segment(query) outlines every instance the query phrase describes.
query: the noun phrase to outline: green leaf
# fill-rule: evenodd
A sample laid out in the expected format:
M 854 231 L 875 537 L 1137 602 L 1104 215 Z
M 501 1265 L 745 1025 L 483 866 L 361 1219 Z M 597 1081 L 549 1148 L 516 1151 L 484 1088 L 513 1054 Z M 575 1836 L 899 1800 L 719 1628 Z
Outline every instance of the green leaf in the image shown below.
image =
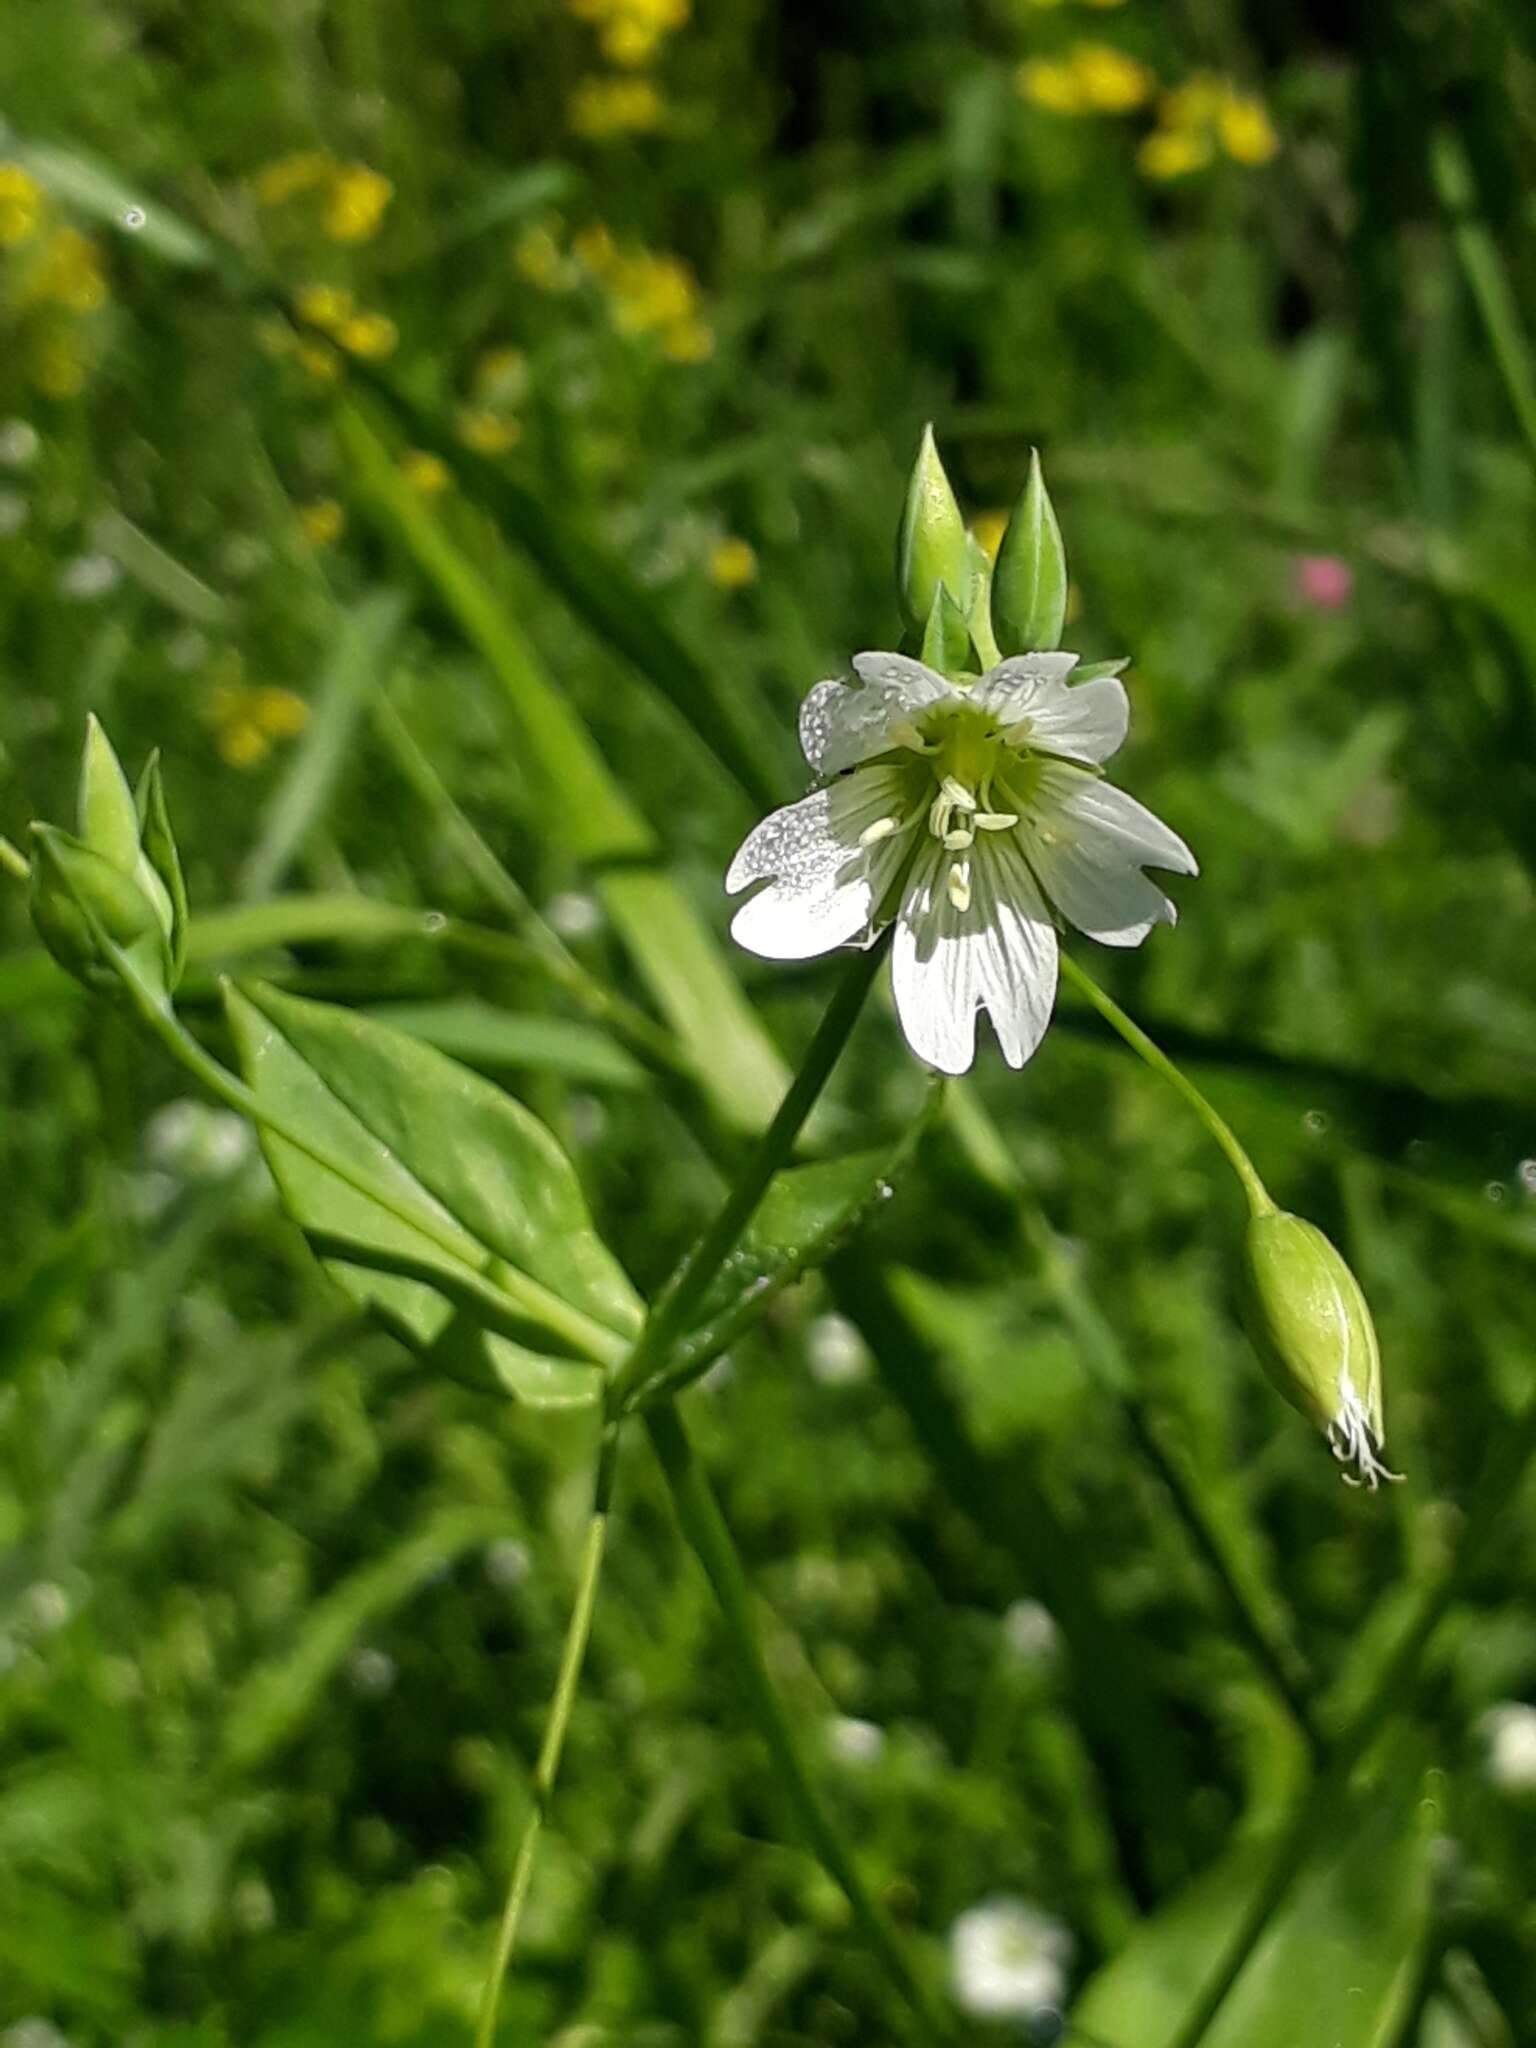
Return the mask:
M 165 891 L 170 908 L 170 944 L 173 988 L 180 979 L 186 958 L 189 911 L 188 899 L 178 850 L 170 822 L 157 749 L 149 757 L 134 795 L 140 828 L 143 857 Z
M 352 750 L 357 723 L 370 692 L 380 683 L 382 666 L 399 634 L 405 615 L 405 602 L 397 593 L 373 593 L 340 619 L 338 635 L 318 685 L 313 716 L 265 808 L 260 836 L 242 867 L 236 893 L 245 900 L 271 896 L 322 816 Z
M 104 163 L 80 149 L 39 142 L 11 142 L 9 151 L 40 184 L 65 203 L 105 224 L 119 228 L 166 261 L 185 267 L 210 268 L 217 259 L 212 241 L 159 202 L 142 194 Z
M 971 638 L 965 616 L 946 588 L 941 587 L 935 597 L 923 636 L 921 659 L 927 666 L 942 675 L 953 676 L 970 667 L 972 656 Z
M 229 610 L 226 600 L 115 508 L 109 507 L 96 517 L 93 532 L 98 545 L 117 560 L 127 574 L 143 588 L 181 616 L 202 627 L 216 629 L 227 625 Z
M 457 1305 L 502 1295 L 530 1328 L 544 1327 L 550 1351 L 615 1362 L 640 1322 L 640 1304 L 622 1270 L 593 1230 L 575 1173 L 547 1128 L 494 1085 L 431 1048 L 368 1017 L 257 985 L 225 991 L 228 1016 L 246 1079 L 262 1107 L 305 1135 L 308 1151 L 263 1125 L 262 1144 L 290 1215 L 323 1246 L 356 1248 L 321 1253 L 348 1296 L 376 1310 L 413 1343 L 423 1348 L 439 1337 Z
M 946 589 L 963 615 L 970 599 L 972 571 L 970 538 L 938 452 L 931 425 L 926 425 L 911 475 L 897 536 L 896 573 L 898 597 L 909 626 L 925 629 L 941 589 Z
M 1202 2039 L 1202 2048 L 1297 2048 L 1298 2043 L 1327 2042 L 1330 2048 L 1380 2048 L 1393 2040 L 1411 1999 L 1428 1922 L 1430 1833 L 1419 1811 L 1419 1777 L 1411 1769 L 1397 1774 L 1353 1801 L 1342 1799 Z M 1149 1920 L 1091 1981 L 1071 2012 L 1072 2026 L 1107 2048 L 1163 2048 L 1172 2040 L 1265 1875 L 1272 1844 L 1250 1840 L 1220 1859 Z
M 645 1070 L 612 1037 L 595 1025 L 569 1018 L 504 1011 L 471 997 L 438 1001 L 398 1002 L 368 1006 L 367 1014 L 486 1074 L 544 1072 L 587 1084 L 634 1090 L 645 1083 Z
M 1067 566 L 1060 530 L 1045 484 L 1037 450 L 1031 450 L 1029 477 L 1001 544 L 992 582 L 992 617 L 999 648 L 1004 656 L 1059 647 L 1064 620 L 1067 594 Z

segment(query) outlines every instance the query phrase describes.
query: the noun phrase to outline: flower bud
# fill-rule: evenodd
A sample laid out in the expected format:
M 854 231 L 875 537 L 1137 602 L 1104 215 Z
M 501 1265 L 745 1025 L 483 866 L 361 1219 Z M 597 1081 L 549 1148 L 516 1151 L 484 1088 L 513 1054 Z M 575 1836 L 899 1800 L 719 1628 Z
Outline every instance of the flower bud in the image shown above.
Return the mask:
M 1281 1395 L 1324 1432 L 1335 1458 L 1356 1470 L 1344 1474 L 1349 1483 L 1370 1485 L 1399 1478 L 1380 1461 L 1384 1443 L 1379 1346 L 1369 1309 L 1353 1273 L 1327 1237 L 1306 1219 L 1274 1209 L 1251 1218 L 1245 1240 L 1245 1321 L 1262 1365 Z
M 1028 479 L 1000 545 L 991 585 L 992 625 L 1003 656 L 1054 649 L 1060 645 L 1067 600 L 1067 567 L 1061 533 L 1044 482 L 1038 451 L 1032 450 Z
M 913 467 L 897 540 L 896 573 L 899 599 L 907 624 L 921 633 L 926 628 L 942 586 L 963 615 L 968 612 L 973 572 L 970 542 L 959 507 L 937 451 L 931 425 L 925 427 L 917 459 Z
M 35 928 L 48 949 L 69 974 L 95 988 L 115 985 L 116 974 L 99 941 L 99 934 L 131 954 L 152 979 L 163 986 L 165 975 L 165 940 L 157 909 L 135 879 L 83 841 L 55 827 L 36 823 L 32 828 L 34 852 L 30 890 L 30 908 Z

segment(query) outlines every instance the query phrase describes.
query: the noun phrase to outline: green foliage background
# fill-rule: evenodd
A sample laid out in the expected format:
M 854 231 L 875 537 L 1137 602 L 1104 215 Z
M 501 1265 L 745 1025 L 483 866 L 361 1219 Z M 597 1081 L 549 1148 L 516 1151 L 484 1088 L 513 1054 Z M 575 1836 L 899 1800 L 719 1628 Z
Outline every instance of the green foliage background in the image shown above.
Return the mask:
M 219 1044 L 219 968 L 393 1015 L 527 1100 L 571 1150 L 601 1231 L 644 1292 L 670 1270 L 825 1004 L 835 965 L 782 970 L 730 952 L 719 875 L 753 817 L 802 788 L 792 714 L 808 684 L 897 635 L 889 556 L 907 462 L 929 417 L 969 510 L 1005 508 L 1039 445 L 1070 551 L 1084 658 L 1131 654 L 1132 738 L 1116 773 L 1196 847 L 1180 928 L 1123 957 L 1075 948 L 1240 1128 L 1275 1194 L 1342 1244 L 1377 1310 L 1397 1490 L 1356 1496 L 1259 1376 L 1235 1321 L 1237 1191 L 1188 1113 L 1070 1000 L 1022 1076 L 983 1052 L 976 1082 L 1009 1164 L 985 1184 L 946 1124 L 855 1243 L 776 1306 L 686 1406 L 769 1619 L 771 1659 L 830 1797 L 923 1970 L 941 1982 L 956 1916 L 993 1895 L 1021 1896 L 1071 1927 L 1073 1993 L 1113 1956 L 1078 2018 L 1122 2048 L 1173 2038 L 1255 1848 L 1304 1800 L 1309 1753 L 1283 1691 L 1335 1728 L 1418 1615 L 1446 1612 L 1395 1684 L 1337 1852 L 1314 1840 L 1281 1951 L 1230 2039 L 1477 2047 L 1536 2038 L 1535 1809 L 1498 1765 L 1489 1709 L 1536 1694 L 1529 1272 L 1536 1241 L 1535 387 L 1528 344 L 1536 34 L 1515 0 L 1333 10 L 1232 0 L 701 6 L 654 53 L 655 132 L 576 134 L 570 96 L 605 63 L 593 22 L 556 4 L 61 0 L 15 11 L 0 42 L 0 155 L 35 181 L 44 214 L 0 267 L 0 831 L 66 812 L 85 712 L 100 713 L 130 767 L 159 745 L 196 915 L 186 1013 Z M 0 2041 L 283 2047 L 466 2040 L 557 1659 L 592 1458 L 587 1414 L 507 1405 L 449 1382 L 347 1313 L 229 1130 L 187 1112 L 175 1072 L 36 951 L 21 889 L 5 889 L 0 997 Z M 726 2047 L 885 2040 L 892 2009 L 837 1893 L 800 1848 L 721 1651 L 715 1609 L 641 1441 L 626 1449 L 596 1635 L 501 2038 Z M 1017 68 L 1088 41 L 1128 51 L 1168 88 L 1210 71 L 1263 96 L 1279 151 L 1158 183 L 1137 167 L 1153 112 L 1058 114 L 1019 91 Z M 822 1151 L 883 1144 L 916 1114 L 922 1081 L 877 1002 L 814 1130 Z M 264 204 L 262 172 L 312 150 L 392 182 L 377 234 L 336 242 L 313 190 Z M 323 283 L 399 330 L 384 359 L 322 346 L 292 309 Z M 71 299 L 28 268 L 60 228 L 90 237 Z M 1305 594 L 1314 556 L 1348 564 L 1346 602 Z M 1281 1680 L 1256 1657 L 1223 1588 L 1239 1587 Z

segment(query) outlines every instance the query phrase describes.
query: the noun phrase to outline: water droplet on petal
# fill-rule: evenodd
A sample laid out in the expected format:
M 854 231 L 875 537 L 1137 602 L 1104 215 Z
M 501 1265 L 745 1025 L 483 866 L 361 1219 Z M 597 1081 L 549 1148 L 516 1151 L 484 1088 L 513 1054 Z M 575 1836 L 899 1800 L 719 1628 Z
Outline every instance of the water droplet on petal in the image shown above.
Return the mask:
M 1524 1191 L 1529 1195 L 1536 1196 L 1536 1158 L 1528 1158 L 1520 1161 L 1517 1171 L 1517 1176 Z
M 136 232 L 145 226 L 147 218 L 146 212 L 142 207 L 135 205 L 127 208 L 121 217 L 121 225 L 130 232 Z
M 435 911 L 429 911 L 423 915 L 421 922 L 422 929 L 425 934 L 433 936 L 439 935 L 447 929 L 448 920 L 445 914 Z
M 1321 1136 L 1329 1130 L 1331 1122 L 1329 1115 L 1323 1110 L 1314 1108 L 1305 1112 L 1303 1119 L 1304 1128 L 1310 1135 Z
M 1490 1180 L 1484 1187 L 1483 1192 L 1485 1199 L 1495 1205 L 1501 1204 L 1505 1201 L 1507 1193 L 1505 1185 L 1497 1180 Z

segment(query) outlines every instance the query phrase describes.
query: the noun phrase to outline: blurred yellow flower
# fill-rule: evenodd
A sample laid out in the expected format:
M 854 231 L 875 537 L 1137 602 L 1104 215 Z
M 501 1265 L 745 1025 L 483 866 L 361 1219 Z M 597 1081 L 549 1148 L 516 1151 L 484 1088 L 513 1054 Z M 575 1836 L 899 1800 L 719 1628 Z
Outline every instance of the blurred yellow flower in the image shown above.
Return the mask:
M 367 359 L 381 359 L 393 353 L 398 344 L 399 336 L 396 324 L 389 316 L 379 312 L 360 313 L 340 326 L 337 337 L 342 347 L 352 354 Z
M 971 531 L 986 553 L 989 559 L 995 561 L 1011 515 L 1005 510 L 992 510 L 977 515 L 972 522 Z
M 354 309 L 353 294 L 347 288 L 324 283 L 312 283 L 299 287 L 294 296 L 294 306 L 301 319 L 307 323 L 334 333 L 352 318 Z
M 707 567 L 711 581 L 722 590 L 732 591 L 748 586 L 757 580 L 758 562 L 755 551 L 747 541 L 738 537 L 723 537 L 715 542 L 708 553 Z
M 513 246 L 513 262 L 520 275 L 539 290 L 565 290 L 573 281 L 553 227 L 547 222 L 531 223 L 522 230 Z
M 624 257 L 612 266 L 606 280 L 618 326 L 636 334 L 679 325 L 697 317 L 698 289 L 691 268 L 680 258 L 670 255 L 641 252 Z
M 399 464 L 401 475 L 412 488 L 427 496 L 440 494 L 447 489 L 451 480 L 449 470 L 441 458 L 431 451 L 410 448 L 401 456 Z
M 593 141 L 620 135 L 653 132 L 661 126 L 665 110 L 663 98 L 655 84 L 648 78 L 592 76 L 579 81 L 571 96 L 568 109 L 569 125 L 575 133 Z
M 330 176 L 334 160 L 323 151 L 309 151 L 289 155 L 267 164 L 257 173 L 254 183 L 255 196 L 261 205 L 271 207 L 281 205 L 303 192 L 313 188 Z
M 1180 84 L 1164 92 L 1159 100 L 1158 115 L 1161 123 L 1169 128 L 1195 129 L 1207 127 L 1215 122 L 1225 101 L 1228 89 L 1224 80 L 1211 72 L 1196 72 Z
M 1156 90 L 1156 80 L 1146 66 L 1124 52 L 1109 45 L 1080 43 L 1071 51 L 1070 60 L 1073 75 L 1085 106 L 1092 111 L 1107 113 L 1128 113 L 1145 104 Z
M 507 453 L 521 438 L 522 428 L 515 418 L 485 408 L 466 408 L 458 414 L 456 424 L 457 437 L 467 447 L 480 454 L 492 457 Z
M 1161 182 L 1173 181 L 1204 167 L 1211 161 L 1212 147 L 1207 135 L 1184 128 L 1159 128 L 1147 136 L 1139 146 L 1137 157 L 1138 167 L 1148 178 Z
M 715 343 L 714 332 L 707 322 L 696 317 L 670 323 L 663 331 L 661 337 L 662 352 L 670 361 L 683 365 L 692 365 L 704 362 L 713 354 Z
M 1036 57 L 1020 65 L 1015 75 L 1017 91 L 1024 99 L 1051 112 L 1075 115 L 1085 110 L 1081 90 L 1071 64 Z
M 525 395 L 528 383 L 527 361 L 521 350 L 514 347 L 506 346 L 485 350 L 476 363 L 473 375 L 473 390 L 478 399 L 506 404 L 515 404 Z
M 36 228 L 41 210 L 42 193 L 35 181 L 19 164 L 4 161 L 0 166 L 0 248 L 16 246 L 30 236 Z
M 323 218 L 324 231 L 331 240 L 350 244 L 368 240 L 378 231 L 383 215 L 393 196 L 394 187 L 388 178 L 364 164 L 356 162 L 340 166 L 334 172 Z
M 324 547 L 333 544 L 341 535 L 345 527 L 345 514 L 341 505 L 333 499 L 325 498 L 308 503 L 299 509 L 299 521 L 305 537 L 313 546 Z
M 310 710 L 304 699 L 288 689 L 270 685 L 252 686 L 238 681 L 214 684 L 205 696 L 205 716 L 213 728 L 216 749 L 227 764 L 241 769 L 255 766 L 265 759 L 275 741 L 293 737 L 305 728 Z
M 602 52 L 612 62 L 632 69 L 650 63 L 665 38 L 686 23 L 690 11 L 689 0 L 565 0 L 569 12 L 597 28 Z
M 605 224 L 599 222 L 579 229 L 572 239 L 572 252 L 587 270 L 597 277 L 604 277 L 611 273 L 620 258 L 617 245 L 611 232 Z
M 34 338 L 28 352 L 28 374 L 33 385 L 44 397 L 62 401 L 78 396 L 85 384 L 85 362 L 78 336 L 71 328 L 50 329 Z
M 332 384 L 339 380 L 342 367 L 341 358 L 329 344 L 314 340 L 300 341 L 295 353 L 297 361 L 310 377 L 319 384 Z
M 55 230 L 45 245 L 36 268 L 28 281 L 27 296 L 56 303 L 78 315 L 87 315 L 101 309 L 109 293 L 97 246 L 86 236 L 70 226 Z
M 1233 160 L 1248 166 L 1259 166 L 1271 160 L 1279 149 L 1279 138 L 1262 102 L 1253 96 L 1234 91 L 1227 93 L 1217 115 L 1217 131 L 1222 147 Z

